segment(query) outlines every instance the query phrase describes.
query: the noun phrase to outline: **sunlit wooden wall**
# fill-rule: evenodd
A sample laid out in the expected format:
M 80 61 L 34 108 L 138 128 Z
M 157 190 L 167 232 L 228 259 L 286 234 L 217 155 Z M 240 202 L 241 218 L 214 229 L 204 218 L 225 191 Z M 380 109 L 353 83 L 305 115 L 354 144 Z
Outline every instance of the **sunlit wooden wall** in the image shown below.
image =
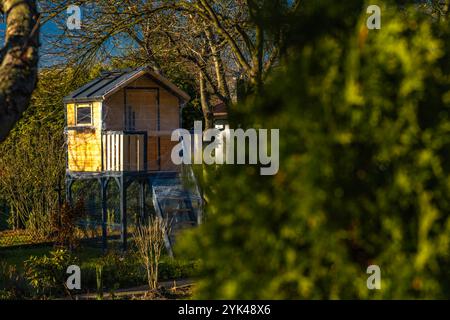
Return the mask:
M 68 170 L 74 172 L 101 172 L 101 110 L 102 102 L 92 102 L 92 108 L 93 126 L 83 126 L 74 131 L 73 129 L 76 125 L 75 121 L 76 117 L 75 112 L 75 104 L 67 104 L 67 125 L 68 129 L 67 136 L 68 162 Z
M 171 141 L 171 132 L 180 127 L 180 103 L 178 97 L 148 77 L 144 76 L 127 86 L 126 90 L 121 89 L 102 102 L 93 102 L 93 124 L 91 128 L 72 130 L 76 126 L 75 119 L 75 104 L 67 104 L 68 150 L 68 170 L 76 172 L 100 172 L 102 168 L 102 149 L 106 160 L 106 151 L 112 149 L 111 142 L 103 141 L 103 149 L 101 135 L 102 130 L 107 131 L 127 131 L 125 117 L 125 93 L 127 103 L 135 113 L 135 131 L 144 131 L 148 133 L 147 146 L 147 169 L 153 171 L 170 171 L 176 169 L 171 160 L 171 152 L 176 143 Z M 139 163 L 143 155 L 124 154 L 120 168 L 113 164 L 117 170 L 137 170 L 142 169 L 141 163 L 136 167 L 133 160 L 137 157 Z M 134 138 L 128 138 L 123 141 L 125 148 L 121 146 L 120 151 L 125 153 L 129 150 L 134 150 Z M 111 169 L 112 164 L 103 162 L 103 170 Z M 159 131 L 158 128 L 158 97 L 156 88 L 159 88 Z M 142 90 L 142 88 L 153 88 L 153 90 Z M 160 157 L 158 162 L 158 148 Z

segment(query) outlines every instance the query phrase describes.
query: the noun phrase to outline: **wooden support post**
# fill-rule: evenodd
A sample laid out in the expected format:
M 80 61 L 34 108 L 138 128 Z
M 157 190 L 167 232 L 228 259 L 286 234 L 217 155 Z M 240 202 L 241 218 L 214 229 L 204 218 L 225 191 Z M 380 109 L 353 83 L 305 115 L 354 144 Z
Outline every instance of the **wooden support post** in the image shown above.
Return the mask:
M 127 250 L 127 191 L 126 193 L 127 187 L 125 179 L 127 179 L 123 176 L 119 179 L 120 181 L 120 185 L 119 189 L 120 195 L 120 202 L 121 224 L 121 240 L 123 248 L 123 252 Z
M 71 205 L 72 205 L 73 200 L 72 187 L 73 183 L 73 179 L 71 178 L 67 178 L 66 181 L 66 199 L 70 206 Z
M 146 216 L 145 217 L 146 212 L 145 203 L 145 179 L 144 181 L 140 181 L 139 200 L 139 205 L 140 215 L 139 220 L 140 218 L 140 224 L 144 224 Z
M 149 133 L 145 132 L 144 137 L 144 145 L 143 149 L 144 161 L 144 169 L 143 169 L 146 173 L 148 170 L 148 155 L 147 151 L 148 147 L 148 134 Z
M 101 196 L 102 218 L 102 246 L 103 252 L 106 252 L 107 248 L 107 192 L 108 178 L 101 178 L 100 180 Z

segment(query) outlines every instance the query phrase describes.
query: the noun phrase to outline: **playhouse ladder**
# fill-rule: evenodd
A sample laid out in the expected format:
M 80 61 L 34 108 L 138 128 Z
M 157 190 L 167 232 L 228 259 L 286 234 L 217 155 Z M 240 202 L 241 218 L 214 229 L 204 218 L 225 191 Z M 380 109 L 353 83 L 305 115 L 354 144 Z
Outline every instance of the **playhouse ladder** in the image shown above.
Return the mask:
M 176 235 L 182 230 L 198 225 L 198 217 L 201 205 L 200 197 L 184 189 L 178 178 L 170 180 L 164 181 L 164 180 L 152 182 L 152 196 L 154 208 L 156 213 L 159 217 L 168 221 L 169 231 L 165 236 L 165 244 L 167 251 L 170 256 L 173 256 L 173 245 L 175 242 Z

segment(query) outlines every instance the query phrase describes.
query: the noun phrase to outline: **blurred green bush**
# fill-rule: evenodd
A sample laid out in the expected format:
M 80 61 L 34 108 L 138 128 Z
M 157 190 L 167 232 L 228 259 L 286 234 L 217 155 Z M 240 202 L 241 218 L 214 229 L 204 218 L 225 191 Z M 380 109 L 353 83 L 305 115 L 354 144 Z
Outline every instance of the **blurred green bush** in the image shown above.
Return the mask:
M 450 28 L 446 20 L 436 20 L 412 7 L 399 8 L 391 2 L 382 7 L 382 30 L 367 30 L 365 26 L 367 16 L 362 1 L 339 2 L 332 4 L 328 1 L 310 1 L 305 4 L 292 28 L 291 41 L 285 58 L 260 95 L 251 98 L 231 112 L 231 127 L 280 128 L 280 172 L 274 176 L 260 176 L 258 166 L 223 166 L 205 169 L 203 176 L 203 189 L 208 200 L 206 223 L 198 230 L 188 233 L 178 249 L 191 257 L 201 258 L 201 279 L 196 292 L 198 298 L 256 299 L 450 298 L 450 63 Z M 368 290 L 366 269 L 371 263 L 381 267 L 381 290 Z M 351 14 L 357 3 L 362 8 L 360 18 Z

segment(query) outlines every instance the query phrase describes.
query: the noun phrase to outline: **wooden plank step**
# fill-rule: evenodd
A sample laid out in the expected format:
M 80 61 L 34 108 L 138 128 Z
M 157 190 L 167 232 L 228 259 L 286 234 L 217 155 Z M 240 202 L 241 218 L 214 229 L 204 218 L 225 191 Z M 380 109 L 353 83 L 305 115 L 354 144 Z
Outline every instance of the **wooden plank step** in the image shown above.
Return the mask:
M 169 196 L 158 196 L 158 200 L 160 201 L 169 200 L 174 200 L 183 201 L 187 199 L 185 197 Z
M 163 210 L 167 213 L 182 212 L 190 212 L 193 210 L 186 208 L 179 209 L 177 208 L 167 208 Z

